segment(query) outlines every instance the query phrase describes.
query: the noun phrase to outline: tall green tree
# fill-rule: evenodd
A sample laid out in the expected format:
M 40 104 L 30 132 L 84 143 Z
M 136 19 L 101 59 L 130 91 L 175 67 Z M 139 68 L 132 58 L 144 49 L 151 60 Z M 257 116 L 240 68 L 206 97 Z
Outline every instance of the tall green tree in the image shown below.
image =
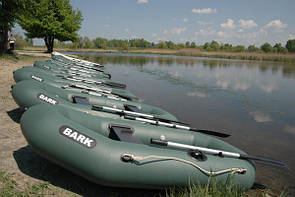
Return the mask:
M 261 45 L 260 49 L 264 52 L 267 53 L 268 53 L 272 51 L 272 46 L 268 43 L 263 43 L 265 44 Z
M 107 48 L 108 40 L 104 38 L 98 37 L 94 39 L 93 42 L 95 47 L 98 48 L 106 49 Z
M 286 48 L 287 48 L 289 52 L 295 52 L 295 39 L 291 40 L 288 40 L 286 44 Z
M 54 43 L 54 39 L 58 39 L 60 41 L 74 41 L 78 38 L 77 32 L 81 26 L 82 18 L 81 11 L 73 9 L 69 1 L 70 0 L 23 0 L 25 3 L 25 8 L 21 13 L 20 11 L 18 22 L 25 31 L 28 38 L 43 38 L 45 42 L 47 48 L 47 52 L 51 53 L 53 51 Z
M 0 54 L 6 51 L 7 51 L 8 39 L 8 33 L 14 25 L 16 21 L 17 17 L 17 13 L 18 11 L 21 7 L 21 1 L 19 0 L 0 0 Z
M 280 44 L 282 43 L 276 43 L 273 47 L 274 52 L 283 53 L 285 53 L 289 51 L 284 47 Z

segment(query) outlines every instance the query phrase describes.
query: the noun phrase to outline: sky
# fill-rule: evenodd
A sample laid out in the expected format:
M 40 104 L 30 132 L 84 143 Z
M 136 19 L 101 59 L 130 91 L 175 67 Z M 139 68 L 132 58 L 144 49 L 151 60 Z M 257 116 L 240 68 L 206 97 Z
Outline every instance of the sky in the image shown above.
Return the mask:
M 92 39 L 98 37 L 122 39 L 143 38 L 149 41 L 156 42 L 160 40 L 171 40 L 177 43 L 189 41 L 194 41 L 198 45 L 215 40 L 221 43 L 229 43 L 235 45 L 241 44 L 247 46 L 253 44 L 259 46 L 266 42 L 273 44 L 279 42 L 285 45 L 286 41 L 290 39 L 295 39 L 295 11 L 295 0 L 69 0 L 74 8 L 82 11 L 83 18 L 82 27 L 79 33 L 82 36 L 87 36 Z M 18 26 L 15 31 L 21 31 Z

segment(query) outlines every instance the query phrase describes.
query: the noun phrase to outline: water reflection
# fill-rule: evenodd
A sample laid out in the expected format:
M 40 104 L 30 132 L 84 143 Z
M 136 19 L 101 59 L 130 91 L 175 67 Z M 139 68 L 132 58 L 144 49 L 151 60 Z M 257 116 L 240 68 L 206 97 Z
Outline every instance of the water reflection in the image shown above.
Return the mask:
M 271 116 L 267 114 L 260 111 L 253 111 L 248 113 L 252 116 L 253 116 L 254 120 L 259 123 L 268 122 L 273 121 L 271 117 L 269 117 Z
M 83 58 L 105 65 L 112 75 L 112 79 L 126 83 L 129 90 L 141 98 L 146 103 L 160 107 L 167 110 L 183 121 L 187 122 L 196 127 L 226 132 L 232 134 L 228 141 L 252 154 L 265 155 L 285 161 L 290 166 L 290 171 L 257 166 L 257 181 L 279 191 L 285 186 L 289 186 L 291 193 L 295 195 L 295 152 L 293 148 L 295 137 L 295 109 L 294 105 L 295 97 L 295 65 L 272 62 L 245 61 L 200 58 L 153 55 L 99 54 L 83 54 Z
M 273 62 L 248 61 L 230 60 L 216 59 L 202 58 L 186 57 L 182 57 L 163 55 L 151 55 L 135 54 L 107 53 L 93 53 L 89 52 L 83 53 L 81 51 L 80 56 L 82 53 L 84 58 L 90 61 L 99 62 L 104 65 L 109 64 L 116 65 L 120 65 L 124 64 L 127 65 L 140 66 L 144 66 L 148 64 L 153 64 L 155 63 L 160 66 L 170 66 L 176 64 L 180 66 L 194 66 L 198 63 L 202 64 L 204 67 L 208 67 L 212 70 L 216 68 L 221 68 L 232 67 L 234 62 L 234 66 L 242 68 L 243 67 L 249 68 L 258 67 L 261 72 L 265 72 L 270 71 L 275 74 L 276 72 L 281 71 L 285 77 L 295 78 L 295 73 L 294 64 L 279 63 Z

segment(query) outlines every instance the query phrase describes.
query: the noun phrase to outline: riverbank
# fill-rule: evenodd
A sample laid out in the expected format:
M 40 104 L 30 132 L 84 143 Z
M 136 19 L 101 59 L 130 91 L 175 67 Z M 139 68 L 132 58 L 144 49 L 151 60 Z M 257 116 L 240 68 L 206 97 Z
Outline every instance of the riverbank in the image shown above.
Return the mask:
M 13 99 L 10 93 L 10 88 L 14 83 L 12 75 L 13 71 L 26 65 L 32 65 L 35 61 L 39 60 L 43 61 L 49 58 L 49 53 L 44 57 L 42 52 L 22 51 L 22 55 L 12 56 L 0 57 L 0 89 L 1 93 L 0 102 L 0 138 L 1 142 L 0 149 L 0 196 L 6 196 L 7 193 L 1 194 L 3 186 L 11 190 L 5 192 L 12 192 L 11 196 L 19 194 L 19 192 L 27 192 L 24 194 L 33 195 L 74 196 L 151 196 L 188 196 L 188 191 L 177 193 L 165 192 L 114 188 L 104 187 L 90 182 L 42 158 L 35 154 L 27 143 L 21 132 L 19 125 L 19 120 L 21 113 Z M 247 192 L 238 193 L 244 196 L 278 196 L 276 195 L 269 195 L 272 193 L 267 189 L 259 189 L 255 188 Z M 207 187 L 201 188 L 196 188 L 191 191 L 201 191 L 206 192 Z M 223 191 L 215 192 L 215 196 L 221 195 Z
M 203 57 L 216 58 L 229 59 L 246 60 L 269 61 L 295 63 L 295 53 L 280 54 L 278 53 L 264 53 L 252 52 L 254 53 L 246 52 L 224 52 L 220 51 L 214 52 L 202 51 L 199 49 L 188 48 L 176 50 L 172 49 L 131 49 L 127 50 L 109 49 L 74 49 L 56 48 L 55 51 L 68 52 L 72 51 L 77 52 L 87 52 L 110 53 L 114 53 L 118 52 L 125 53 L 131 53 L 152 54 L 173 55 L 182 56 Z M 28 47 L 23 50 L 39 52 L 46 51 L 46 48 L 42 47 Z

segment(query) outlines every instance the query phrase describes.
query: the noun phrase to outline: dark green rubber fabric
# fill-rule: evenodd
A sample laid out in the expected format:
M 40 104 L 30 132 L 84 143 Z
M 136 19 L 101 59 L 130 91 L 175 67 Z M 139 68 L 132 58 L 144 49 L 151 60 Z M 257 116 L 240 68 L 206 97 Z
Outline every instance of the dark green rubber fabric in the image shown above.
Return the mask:
M 75 173 L 84 177 L 89 180 L 103 185 L 120 187 L 143 188 L 160 188 L 174 186 L 187 186 L 193 184 L 207 184 L 210 174 L 206 174 L 201 170 L 206 170 L 212 172 L 233 168 L 241 168 L 247 171 L 243 174 L 233 173 L 233 183 L 248 190 L 254 183 L 255 175 L 255 170 L 253 165 L 249 162 L 245 160 L 215 156 L 207 154 L 205 161 L 199 161 L 190 156 L 186 151 L 176 150 L 149 144 L 151 138 L 159 139 L 161 136 L 165 136 L 167 140 L 187 144 L 219 149 L 236 152 L 243 153 L 243 152 L 221 140 L 201 134 L 192 132 L 151 125 L 103 116 L 95 116 L 57 105 L 53 106 L 43 104 L 34 106 L 25 112 L 21 120 L 21 127 L 24 135 L 33 149 L 42 156 Z M 131 127 L 133 132 L 133 136 L 141 140 L 143 144 L 130 143 L 109 139 L 110 129 L 111 125 L 121 125 Z M 217 182 L 225 182 L 231 172 L 229 172 L 214 176 Z M 123 161 L 122 156 L 127 154 L 134 157 L 134 161 Z

